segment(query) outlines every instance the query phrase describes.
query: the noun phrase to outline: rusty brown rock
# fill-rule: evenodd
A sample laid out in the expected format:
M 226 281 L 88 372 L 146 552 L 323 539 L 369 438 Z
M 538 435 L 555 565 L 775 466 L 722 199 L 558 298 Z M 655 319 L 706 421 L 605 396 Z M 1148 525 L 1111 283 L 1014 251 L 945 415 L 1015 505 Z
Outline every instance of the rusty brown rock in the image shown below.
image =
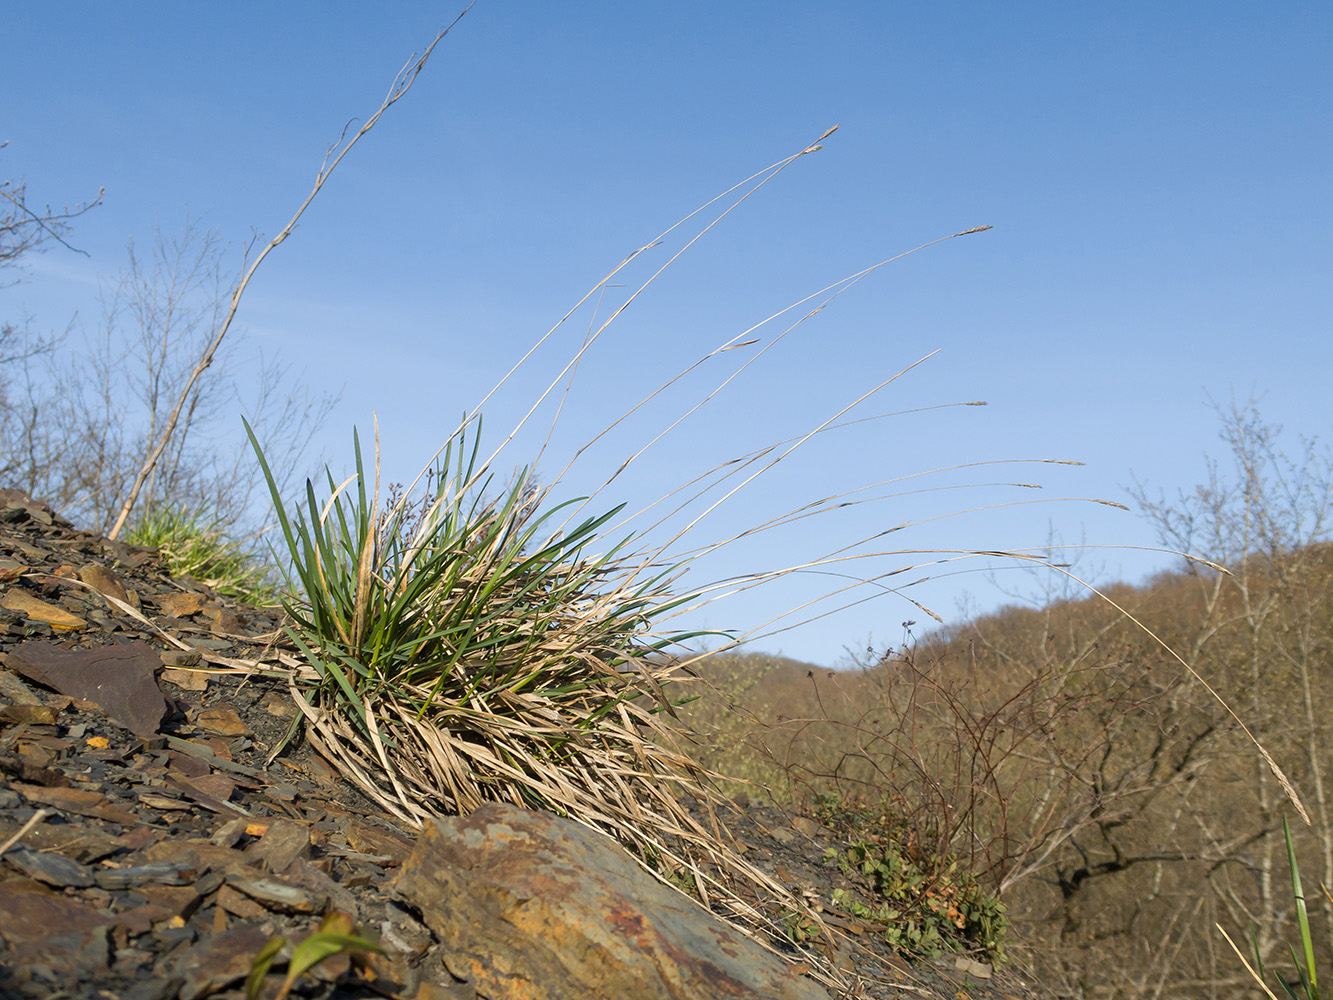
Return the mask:
M 0 721 L 17 724 L 56 725 L 56 712 L 52 707 L 40 705 L 9 705 L 0 710 Z
M 719 1000 L 725 998 L 816 1000 L 827 996 L 816 984 L 793 973 L 776 957 L 693 902 L 650 877 L 613 841 L 567 819 L 492 803 L 467 816 L 428 823 L 396 882 L 397 895 L 417 909 L 442 943 L 448 969 L 467 978 L 479 994 L 493 1000 L 621 1000 Z
M 216 808 L 220 805 L 224 806 L 236 787 L 236 783 L 233 779 L 221 774 L 210 773 L 202 776 L 187 778 L 173 778 L 170 782 L 173 786 L 185 792 L 191 799 L 205 804 L 211 808 Z
M 267 915 L 268 910 L 230 886 L 224 885 L 218 889 L 216 897 L 216 904 L 228 913 L 245 920 L 262 921 Z
M 128 604 L 129 598 L 128 593 L 119 578 L 115 573 L 104 566 L 95 563 L 84 566 L 76 571 L 78 579 L 104 595 Z
M 259 926 L 247 923 L 215 936 L 179 954 L 171 963 L 171 973 L 185 979 L 178 996 L 181 1000 L 195 1000 L 221 990 L 246 978 L 255 955 L 264 945 L 269 938 Z
M 153 736 L 170 707 L 155 678 L 155 670 L 160 664 L 158 652 L 143 642 L 88 650 L 67 651 L 45 642 L 27 642 L 7 654 L 6 666 L 30 679 L 71 697 L 97 702 L 109 717 L 138 736 Z
M 401 864 L 410 856 L 414 846 L 413 841 L 404 836 L 378 826 L 353 820 L 348 822 L 346 829 L 346 836 L 349 846 L 354 850 L 367 855 L 385 858 L 394 863 Z
M 309 827 L 304 824 L 288 820 L 279 819 L 272 822 L 261 838 L 247 848 L 245 854 L 247 862 L 274 873 L 282 873 L 298 858 L 305 859 L 310 857 L 311 839 Z
M 41 600 L 25 592 L 17 585 L 11 585 L 0 600 L 0 607 L 22 613 L 30 620 L 47 623 L 57 630 L 79 630 L 87 627 L 87 621 L 57 606 Z
M 228 847 L 215 845 L 208 840 L 197 838 L 184 838 L 157 841 L 141 852 L 136 862 L 147 862 L 168 861 L 202 870 L 210 868 L 228 873 L 239 872 L 254 877 L 259 877 L 263 874 L 256 868 L 247 864 L 245 857 L 241 852 Z
M 146 898 L 148 903 L 168 911 L 170 915 L 188 919 L 201 905 L 202 899 L 191 886 L 175 886 L 156 884 L 148 884 L 136 887 L 136 893 Z
M 16 783 L 11 786 L 28 801 L 39 803 L 63 811 L 88 816 L 130 826 L 136 822 L 135 816 L 109 803 L 104 796 L 91 790 L 68 787 L 49 787 Z
M 168 668 L 161 675 L 162 680 L 173 684 L 184 691 L 202 692 L 207 690 L 209 685 L 209 678 L 207 673 L 194 670 Z M 165 662 L 168 654 L 164 653 L 163 658 Z
M 184 618 L 202 612 L 209 602 L 203 595 L 195 593 L 159 594 L 153 600 L 163 614 L 176 618 Z
M 124 928 L 129 932 L 135 934 L 144 933 L 151 929 L 152 925 L 171 918 L 174 914 L 166 907 L 150 904 L 145 904 L 116 914 L 114 921 L 115 925 Z
M 195 720 L 197 725 L 206 733 L 227 737 L 235 737 L 240 736 L 253 737 L 254 733 L 239 717 L 232 708 L 215 708 L 200 712 Z

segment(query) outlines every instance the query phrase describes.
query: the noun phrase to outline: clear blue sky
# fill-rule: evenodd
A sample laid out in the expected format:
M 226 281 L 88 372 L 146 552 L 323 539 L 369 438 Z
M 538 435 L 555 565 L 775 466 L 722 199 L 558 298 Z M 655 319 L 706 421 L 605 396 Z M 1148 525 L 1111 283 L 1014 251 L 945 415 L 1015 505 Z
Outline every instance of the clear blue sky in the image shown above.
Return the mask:
M 1307 435 L 1326 432 L 1330 418 L 1333 8 L 1325 3 L 1071 3 L 479 2 L 441 45 L 414 89 L 349 156 L 295 233 L 262 267 L 239 314 L 250 340 L 306 365 L 313 383 L 347 388 L 318 445 L 337 470 L 347 466 L 350 431 L 378 412 L 390 470 L 424 462 L 455 422 L 539 336 L 626 254 L 728 186 L 842 125 L 820 153 L 799 160 L 692 249 L 614 324 L 576 382 L 572 405 L 540 469 L 552 475 L 583 440 L 677 369 L 809 292 L 903 250 L 978 224 L 996 227 L 884 267 L 784 341 L 603 495 L 637 507 L 717 461 L 812 428 L 892 373 L 938 350 L 855 415 L 982 399 L 990 406 L 904 415 L 812 441 L 698 529 L 701 543 L 837 491 L 958 463 L 1017 458 L 1079 459 L 1083 468 L 1004 466 L 920 480 L 918 486 L 1000 481 L 1043 482 L 1046 496 L 1121 499 L 1134 476 L 1174 492 L 1203 476 L 1203 451 L 1220 449 L 1206 395 L 1266 393 L 1266 416 Z M 323 153 L 348 120 L 374 111 L 396 69 L 462 7 L 444 3 L 149 4 L 27 4 L 7 16 L 0 101 L 0 173 L 26 177 L 32 201 L 74 202 L 105 186 L 105 205 L 79 221 L 72 240 L 89 258 L 55 250 L 34 261 L 23 284 L 0 293 L 4 315 L 62 329 L 74 313 L 95 326 L 98 280 L 122 266 L 126 242 L 200 214 L 239 250 L 254 231 L 272 236 L 306 195 Z M 888 500 L 801 523 L 799 531 L 758 538 L 691 572 L 687 582 L 801 562 L 887 527 L 1029 494 L 994 486 Z M 1149 545 L 1153 536 L 1135 515 L 1069 502 L 936 520 L 880 541 L 893 549 L 1039 546 L 1051 524 L 1070 541 Z M 833 664 L 844 648 L 896 641 L 915 609 L 892 597 L 759 642 L 759 647 Z M 712 384 L 702 377 L 569 473 L 562 492 L 578 496 Z M 745 629 L 814 594 L 828 579 L 805 576 L 710 608 L 697 623 Z M 574 349 L 589 319 L 583 314 L 487 414 L 487 430 L 499 432 Z M 986 608 L 1000 599 L 980 573 L 934 579 L 911 592 L 951 620 L 964 590 Z M 1138 578 L 1166 560 L 1115 550 L 1097 556 L 1106 577 Z M 645 279 L 678 245 L 649 254 L 628 280 Z M 896 557 L 862 567 L 868 575 L 911 560 Z

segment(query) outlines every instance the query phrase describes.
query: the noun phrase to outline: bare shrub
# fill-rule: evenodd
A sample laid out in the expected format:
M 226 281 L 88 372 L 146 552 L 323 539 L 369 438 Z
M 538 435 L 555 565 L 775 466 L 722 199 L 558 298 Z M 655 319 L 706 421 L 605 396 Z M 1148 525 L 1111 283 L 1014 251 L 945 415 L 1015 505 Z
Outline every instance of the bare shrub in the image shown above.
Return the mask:
M 124 270 L 106 289 L 103 319 L 93 334 L 68 338 L 70 349 L 24 359 L 22 412 L 5 429 L 3 475 L 10 484 L 49 501 L 78 523 L 106 533 L 123 505 L 131 481 L 165 423 L 195 363 L 224 311 L 234 277 L 227 265 L 227 250 L 218 233 L 187 220 L 175 235 L 158 230 L 146 253 L 131 241 Z M 237 338 L 189 391 L 177 432 L 143 488 L 141 516 L 152 517 L 162 506 L 223 536 L 255 521 L 253 458 L 232 422 L 238 410 L 248 415 L 288 471 L 294 469 L 312 434 L 334 402 L 334 395 L 312 391 L 293 377 L 291 367 L 261 352 L 246 357 L 243 340 Z

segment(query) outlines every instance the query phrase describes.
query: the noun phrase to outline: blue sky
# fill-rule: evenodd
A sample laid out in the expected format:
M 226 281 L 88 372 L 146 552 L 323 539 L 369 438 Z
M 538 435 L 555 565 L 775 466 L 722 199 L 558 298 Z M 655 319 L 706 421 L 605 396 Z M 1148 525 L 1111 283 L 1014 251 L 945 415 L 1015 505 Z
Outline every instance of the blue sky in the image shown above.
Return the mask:
M 1333 12 L 1326 4 L 1178 3 L 557 3 L 479 1 L 441 45 L 412 91 L 346 159 L 295 233 L 260 269 L 238 316 L 251 345 L 280 350 L 317 384 L 346 390 L 317 443 L 336 470 L 347 466 L 350 430 L 378 413 L 388 468 L 405 473 L 427 459 L 455 423 L 527 348 L 628 253 L 739 180 L 842 126 L 821 151 L 795 162 L 686 253 L 610 328 L 583 367 L 541 471 L 551 475 L 588 438 L 675 371 L 772 313 L 838 279 L 919 244 L 982 224 L 995 229 L 944 243 L 880 269 L 799 328 L 598 497 L 636 509 L 716 462 L 811 429 L 887 377 L 938 350 L 851 416 L 985 399 L 990 405 L 914 413 L 815 438 L 695 529 L 700 544 L 836 492 L 932 469 L 998 459 L 1077 459 L 1085 466 L 1002 466 L 913 480 L 915 487 L 1039 481 L 1045 496 L 1118 499 L 1135 477 L 1173 492 L 1202 478 L 1204 451 L 1220 451 L 1208 398 L 1265 393 L 1264 415 L 1294 432 L 1323 434 L 1330 418 L 1330 64 Z M 30 200 L 72 203 L 106 187 L 105 205 L 79 221 L 72 240 L 88 258 L 57 250 L 34 260 L 21 285 L 0 291 L 0 309 L 46 328 L 96 324 L 98 281 L 122 267 L 126 242 L 199 215 L 235 247 L 277 232 L 308 191 L 323 154 L 349 119 L 373 112 L 399 66 L 462 8 L 459 4 L 31 4 L 7 20 L 0 120 L 0 172 L 27 180 Z M 1142 518 L 1096 505 L 1064 501 L 930 520 L 963 509 L 1032 497 L 995 485 L 862 504 L 733 546 L 691 569 L 687 583 L 803 562 L 903 521 L 927 521 L 881 540 L 880 548 L 965 549 L 1040 546 L 1052 526 L 1068 540 L 1129 547 L 1154 542 Z M 916 608 L 892 596 L 758 642 L 758 647 L 834 664 L 847 648 L 897 641 Z M 723 375 L 715 366 L 610 440 L 561 482 L 562 495 L 582 495 Z M 821 592 L 834 578 L 803 574 L 710 607 L 692 623 L 745 630 Z M 590 319 L 582 312 L 486 412 L 486 430 L 500 434 L 576 348 Z M 965 591 L 983 608 L 1004 600 L 981 573 L 938 572 L 910 593 L 952 621 Z M 1087 560 L 1105 578 L 1139 579 L 1167 559 L 1111 548 Z M 645 280 L 681 243 L 646 253 L 626 281 Z M 840 568 L 867 577 L 913 560 L 892 556 Z M 508 467 L 528 461 L 537 441 L 521 437 Z

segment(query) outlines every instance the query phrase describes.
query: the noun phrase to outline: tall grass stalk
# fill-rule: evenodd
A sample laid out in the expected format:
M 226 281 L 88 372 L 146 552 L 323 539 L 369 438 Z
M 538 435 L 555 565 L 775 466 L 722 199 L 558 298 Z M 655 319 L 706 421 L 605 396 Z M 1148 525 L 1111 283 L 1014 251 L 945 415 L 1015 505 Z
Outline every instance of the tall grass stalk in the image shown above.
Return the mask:
M 669 375 L 573 454 L 556 477 L 539 482 L 531 472 L 548 448 L 581 361 L 620 315 L 685 251 L 794 161 L 818 150 L 831 129 L 815 143 L 734 186 L 627 257 L 543 336 L 460 423 L 408 488 L 382 495 L 378 433 L 372 470 L 354 437 L 355 473 L 340 483 L 329 473 L 324 489 L 307 482 L 304 501 L 289 510 L 254 437 L 292 567 L 292 636 L 319 676 L 314 690 L 292 687 L 312 741 L 358 785 L 397 817 L 414 824 L 496 800 L 553 809 L 618 838 L 666 880 L 688 887 L 742 925 L 778 933 L 780 914 L 809 909 L 799 897 L 746 862 L 711 815 L 721 800 L 712 774 L 691 759 L 678 744 L 671 699 L 688 690 L 688 644 L 708 634 L 668 624 L 731 592 L 801 573 L 834 573 L 868 559 L 894 556 L 901 564 L 834 589 L 773 622 L 856 587 L 870 587 L 873 597 L 892 590 L 883 581 L 926 563 L 1004 553 L 899 549 L 867 552 L 879 539 L 911 525 L 902 522 L 808 560 L 678 592 L 683 573 L 700 559 L 745 538 L 850 506 L 902 495 L 864 495 L 907 476 L 805 504 L 720 540 L 695 541 L 707 516 L 754 490 L 775 467 L 821 436 L 873 418 L 852 415 L 922 361 L 907 366 L 805 431 L 709 468 L 634 513 L 599 499 L 628 468 L 756 360 L 737 353 L 756 344 L 755 330 L 818 299 L 755 355 L 768 351 L 864 277 L 907 254 L 897 254 L 801 299 Z M 575 352 L 492 451 L 481 446 L 481 408 L 584 304 L 595 303 L 626 266 L 704 210 L 723 205 L 602 322 L 591 324 Z M 705 365 L 733 365 L 593 488 L 561 501 L 574 465 L 612 429 Z M 507 482 L 496 478 L 498 459 L 550 399 L 556 409 L 541 446 Z M 945 240 L 986 230 L 975 226 Z M 745 637 L 723 635 L 729 646 Z

